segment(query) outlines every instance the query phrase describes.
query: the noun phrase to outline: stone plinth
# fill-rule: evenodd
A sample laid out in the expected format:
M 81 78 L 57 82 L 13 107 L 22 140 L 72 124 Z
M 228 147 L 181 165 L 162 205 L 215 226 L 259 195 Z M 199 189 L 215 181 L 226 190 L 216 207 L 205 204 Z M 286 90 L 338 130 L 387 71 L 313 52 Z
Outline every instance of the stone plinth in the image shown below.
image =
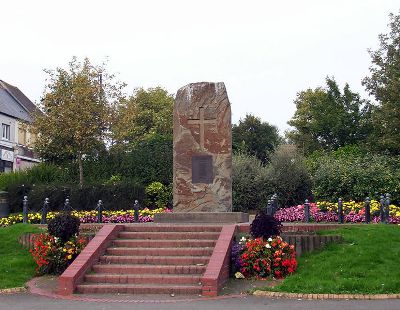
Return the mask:
M 241 212 L 191 212 L 181 212 L 179 213 L 160 213 L 156 214 L 154 219 L 155 223 L 222 223 L 245 223 L 249 222 L 249 214 Z
M 203 82 L 190 84 L 179 89 L 176 96 L 174 107 L 174 117 L 173 159 L 174 175 L 173 180 L 174 212 L 227 212 L 232 210 L 232 183 L 231 178 L 232 156 L 231 111 L 230 105 L 224 84 Z

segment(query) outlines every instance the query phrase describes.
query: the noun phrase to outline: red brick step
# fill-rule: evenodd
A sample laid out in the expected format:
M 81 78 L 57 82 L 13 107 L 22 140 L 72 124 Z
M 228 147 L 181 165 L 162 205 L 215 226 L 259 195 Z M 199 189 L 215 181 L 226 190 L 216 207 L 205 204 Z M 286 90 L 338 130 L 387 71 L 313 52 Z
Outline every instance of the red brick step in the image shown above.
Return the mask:
M 162 265 L 199 265 L 197 264 L 205 265 L 209 262 L 209 257 L 199 256 L 195 257 L 189 256 L 119 256 L 113 255 L 111 256 L 105 255 L 100 258 L 100 263 L 117 264 L 146 264 L 157 265 L 155 264 Z
M 153 224 L 134 224 L 130 225 L 128 224 L 124 226 L 124 231 L 129 232 L 220 232 L 223 227 L 220 225 L 187 225 L 183 224 L 183 225 L 176 224 L 172 225 L 164 224 L 158 224 L 151 223 Z
M 185 285 L 183 286 L 166 284 L 166 285 L 157 284 L 152 285 L 144 284 L 146 285 L 140 284 L 82 284 L 77 286 L 77 292 L 86 294 L 97 293 L 103 294 L 107 293 L 132 294 L 192 294 L 201 294 L 202 289 L 200 285 Z
M 135 275 L 109 274 L 89 274 L 85 276 L 85 281 L 91 283 L 109 283 L 132 284 L 175 284 L 179 285 L 184 284 L 199 284 L 201 279 L 201 275 L 197 274 L 194 275 L 190 274 L 181 274 L 177 275 L 163 274 L 159 275 L 155 274 L 139 274 Z
M 93 266 L 94 272 L 101 273 L 110 273 L 117 274 L 115 273 L 126 274 L 201 274 L 205 272 L 206 266 L 188 265 L 180 265 L 176 266 L 172 265 L 158 265 L 132 264 L 97 264 Z
M 214 247 L 216 243 L 216 240 L 154 240 L 132 239 L 117 239 L 113 242 L 114 246 L 127 247 L 136 247 L 155 248 L 188 247 Z
M 125 231 L 119 233 L 119 238 L 126 239 L 140 239 L 163 240 L 170 239 L 174 240 L 189 239 L 212 240 L 216 240 L 219 236 L 219 232 L 133 232 Z
M 182 256 L 186 255 L 191 256 L 207 256 L 211 255 L 213 251 L 213 247 L 191 247 L 169 248 L 141 248 L 119 247 L 112 247 L 107 249 L 106 253 L 110 255 L 127 255 L 134 256 L 147 255 L 151 256 L 153 255 L 170 256 L 174 255 L 178 256 Z

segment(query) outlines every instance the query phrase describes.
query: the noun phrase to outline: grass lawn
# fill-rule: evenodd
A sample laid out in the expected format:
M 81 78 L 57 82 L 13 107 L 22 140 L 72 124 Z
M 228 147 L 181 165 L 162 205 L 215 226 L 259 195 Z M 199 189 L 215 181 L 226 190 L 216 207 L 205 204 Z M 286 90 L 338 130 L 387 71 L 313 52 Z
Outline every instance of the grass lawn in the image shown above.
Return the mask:
M 296 273 L 286 279 L 279 285 L 273 288 L 262 288 L 267 290 L 302 293 L 339 293 L 365 294 L 400 293 L 400 225 L 378 225 L 356 225 L 352 227 L 320 232 L 323 234 L 339 234 L 343 236 L 344 242 L 340 244 L 329 244 L 322 250 L 306 254 L 298 260 L 298 269 Z
M 6 228 L 0 228 L 0 289 L 24 286 L 25 282 L 32 278 L 34 276 L 34 272 L 36 265 L 30 254 L 28 249 L 23 248 L 21 244 L 18 241 L 19 236 L 27 232 L 40 232 L 41 230 L 33 225 L 25 224 L 16 224 Z

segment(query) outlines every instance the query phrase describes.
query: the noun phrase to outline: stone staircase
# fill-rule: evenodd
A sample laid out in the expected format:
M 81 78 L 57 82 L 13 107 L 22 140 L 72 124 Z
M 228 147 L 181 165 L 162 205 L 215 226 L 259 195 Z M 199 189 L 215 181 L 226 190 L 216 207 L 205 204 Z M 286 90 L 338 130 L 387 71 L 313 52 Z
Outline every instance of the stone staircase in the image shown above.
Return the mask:
M 177 225 L 163 224 L 155 225 L 137 224 L 135 225 L 126 225 L 100 259 L 98 263 L 94 264 L 91 271 L 84 276 L 84 282 L 76 286 L 76 292 L 88 294 L 95 293 L 146 294 L 193 294 L 200 295 L 202 291 L 201 279 L 204 273 L 223 225 L 191 225 L 185 224 Z

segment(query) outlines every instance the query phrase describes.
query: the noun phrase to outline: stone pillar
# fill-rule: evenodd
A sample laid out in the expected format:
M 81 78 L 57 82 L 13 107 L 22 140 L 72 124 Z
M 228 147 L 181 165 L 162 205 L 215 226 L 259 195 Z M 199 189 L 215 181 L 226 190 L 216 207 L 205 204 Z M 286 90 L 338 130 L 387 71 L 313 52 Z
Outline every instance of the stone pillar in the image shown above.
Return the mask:
M 228 212 L 232 210 L 232 143 L 231 120 L 231 109 L 224 83 L 212 83 L 202 82 L 187 85 L 178 90 L 175 101 L 174 108 L 173 166 L 173 180 L 174 212 Z

